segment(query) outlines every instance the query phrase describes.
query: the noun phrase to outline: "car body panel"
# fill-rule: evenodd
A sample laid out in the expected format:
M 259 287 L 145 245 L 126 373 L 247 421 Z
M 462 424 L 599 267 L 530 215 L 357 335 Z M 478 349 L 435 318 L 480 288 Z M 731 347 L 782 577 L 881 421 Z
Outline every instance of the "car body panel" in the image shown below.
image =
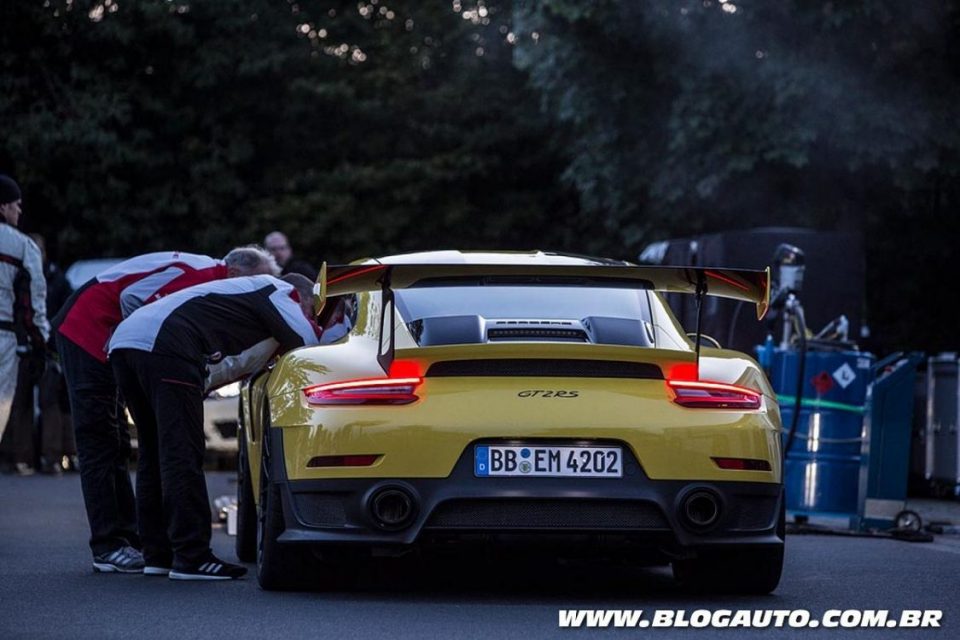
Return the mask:
M 624 477 L 615 479 L 596 479 L 578 482 L 570 478 L 475 478 L 469 450 L 460 458 L 449 476 L 442 478 L 406 478 L 402 479 L 354 478 L 314 480 L 285 480 L 287 524 L 280 540 L 295 543 L 328 542 L 357 542 L 407 546 L 432 535 L 469 534 L 477 530 L 477 522 L 455 522 L 456 508 L 464 503 L 487 505 L 496 511 L 485 516 L 496 520 L 499 532 L 533 534 L 541 537 L 601 531 L 606 534 L 628 534 L 641 542 L 672 547 L 674 554 L 701 547 L 782 544 L 775 531 L 777 513 L 782 492 L 780 484 L 744 481 L 721 481 L 651 480 L 628 451 L 624 457 Z M 409 527 L 398 531 L 384 530 L 373 524 L 364 506 L 368 497 L 385 486 L 402 486 L 419 498 L 419 512 Z M 709 531 L 688 530 L 679 524 L 676 505 L 691 489 L 712 491 L 727 508 L 718 527 Z M 504 516 L 509 517 L 511 504 L 528 506 L 539 501 L 562 505 L 563 514 L 553 514 L 554 521 L 531 523 L 520 513 L 520 522 L 504 522 Z M 624 507 L 635 509 L 633 521 L 600 524 L 611 510 L 622 511 Z M 581 522 L 571 522 L 567 514 L 580 509 L 587 512 L 578 514 Z M 331 511 L 331 503 L 342 507 Z
M 698 363 L 693 345 L 657 291 L 646 291 L 655 347 L 547 341 L 526 341 L 419 346 L 401 313 L 396 313 L 394 361 L 424 377 L 415 402 L 400 406 L 314 406 L 307 402 L 304 388 L 348 380 L 387 378 L 378 357 L 382 293 L 367 282 L 351 294 L 341 282 L 327 289 L 351 297 L 356 320 L 348 334 L 332 343 L 292 351 L 245 385 L 242 394 L 246 463 L 254 487 L 259 486 L 264 443 L 270 449 L 270 482 L 281 485 L 286 528 L 279 541 L 293 543 L 354 542 L 411 544 L 431 530 L 431 511 L 463 496 L 478 500 L 563 499 L 598 505 L 608 500 L 643 501 L 661 513 L 675 543 L 684 546 L 736 544 L 782 545 L 774 528 L 782 500 L 780 417 L 776 397 L 758 364 L 746 354 L 703 346 Z M 475 478 L 470 468 L 476 443 L 538 443 L 621 446 L 633 472 L 622 478 Z M 433 375 L 429 370 L 437 363 L 478 362 L 486 360 L 640 363 L 652 366 L 656 376 L 612 377 L 537 375 Z M 760 408 L 749 410 L 687 408 L 675 403 L 666 379 L 693 379 L 698 378 L 749 388 L 761 394 Z M 394 532 L 377 529 L 365 509 L 373 492 L 387 485 L 402 485 L 419 498 L 421 512 L 407 530 Z M 732 506 L 720 530 L 703 533 L 678 526 L 677 504 L 694 487 L 710 491 Z M 379 455 L 370 466 L 332 467 L 308 466 L 316 456 L 358 456 Z M 500 264 L 518 255 L 455 252 L 444 259 Z M 761 460 L 770 466 L 764 470 L 721 469 L 713 458 Z M 341 517 L 335 525 L 316 522 L 312 500 L 334 505 Z M 759 505 L 752 528 L 738 528 L 737 519 L 751 503 Z M 383 263 L 425 262 L 436 253 L 383 259 Z M 563 264 L 609 264 L 613 261 L 588 262 L 576 257 L 547 257 Z M 539 260 L 534 254 L 519 254 L 525 264 Z M 330 267 L 330 283 L 341 271 Z M 529 391 L 567 392 L 543 394 Z
M 614 439 L 628 444 L 651 478 L 670 479 L 694 478 L 780 482 L 778 443 L 779 426 L 772 391 L 749 358 L 703 356 L 701 366 L 715 375 L 711 378 L 759 388 L 765 392 L 765 406 L 755 413 L 694 410 L 671 403 L 664 380 L 602 379 L 575 380 L 553 377 L 477 377 L 427 378 L 419 391 L 422 400 L 408 406 L 317 408 L 308 405 L 301 391 L 306 386 L 341 378 L 348 363 L 364 360 L 346 342 L 334 348 L 320 347 L 294 352 L 280 364 L 269 382 L 272 425 L 283 429 L 287 475 L 292 479 L 393 476 L 400 477 L 445 477 L 470 442 L 486 437 L 515 439 L 534 438 Z M 436 347 L 397 351 L 397 358 L 414 361 L 425 371 L 432 362 L 451 360 L 545 357 L 619 361 L 634 359 L 664 367 L 691 362 L 689 355 L 663 350 L 594 345 L 529 343 L 525 344 Z M 381 458 L 372 468 L 307 468 L 307 462 L 321 451 L 325 455 L 381 454 Z M 771 472 L 719 470 L 711 456 L 763 459 L 771 462 Z M 524 390 L 577 390 L 578 397 L 519 397 Z M 353 366 L 350 377 L 377 377 L 376 365 Z M 327 367 L 316 367 L 317 351 L 324 351 Z M 430 442 L 420 450 L 411 449 L 411 442 Z

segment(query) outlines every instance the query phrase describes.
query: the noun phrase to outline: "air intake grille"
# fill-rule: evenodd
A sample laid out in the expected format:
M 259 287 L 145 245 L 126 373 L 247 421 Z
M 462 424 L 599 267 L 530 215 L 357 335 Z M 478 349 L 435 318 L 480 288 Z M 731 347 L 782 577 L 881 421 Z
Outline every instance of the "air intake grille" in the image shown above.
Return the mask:
M 566 359 L 490 359 L 488 360 L 457 360 L 438 362 L 430 366 L 426 375 L 432 377 L 476 376 L 525 377 L 560 377 L 664 379 L 660 368 L 654 364 L 619 361 Z
M 656 504 L 641 501 L 595 500 L 511 499 L 507 500 L 455 500 L 442 503 L 434 511 L 425 527 L 433 529 L 517 530 L 546 528 L 572 530 L 660 530 L 670 528 Z
M 341 527 L 345 525 L 346 519 L 343 503 L 343 497 L 338 495 L 308 494 L 294 494 L 294 505 L 301 521 L 310 526 L 325 527 Z
M 573 327 L 575 323 L 571 320 L 554 320 L 556 319 L 546 320 L 523 319 L 515 320 L 494 320 L 490 322 L 497 326 L 538 326 Z M 579 321 L 575 324 L 579 325 Z
M 777 501 L 775 497 L 738 496 L 730 517 L 730 528 L 734 530 L 741 530 L 745 531 L 770 529 L 774 524 L 774 520 L 777 515 Z
M 487 335 L 489 340 L 524 339 L 565 340 L 573 340 L 587 342 L 588 337 L 585 331 L 576 329 L 523 328 L 511 328 L 507 329 L 489 329 Z

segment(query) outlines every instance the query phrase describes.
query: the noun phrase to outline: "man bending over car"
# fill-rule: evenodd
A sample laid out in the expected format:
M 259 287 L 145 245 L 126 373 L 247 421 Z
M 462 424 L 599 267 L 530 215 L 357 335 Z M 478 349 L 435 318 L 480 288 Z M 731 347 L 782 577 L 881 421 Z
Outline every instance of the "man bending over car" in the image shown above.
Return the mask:
M 53 321 L 62 369 L 66 379 L 74 426 L 84 500 L 91 532 L 90 543 L 94 570 L 100 572 L 141 573 L 144 567 L 137 530 L 134 497 L 128 470 L 131 445 L 112 369 L 107 362 L 107 346 L 112 333 L 122 319 L 140 307 L 172 293 L 197 284 L 231 277 L 280 273 L 272 255 L 257 247 L 240 247 L 231 251 L 221 260 L 202 255 L 177 252 L 158 252 L 131 258 L 103 271 L 72 294 Z
M 138 430 L 137 510 L 145 563 L 144 573 L 182 580 L 225 580 L 243 577 L 248 569 L 216 558 L 210 549 L 211 513 L 203 470 L 205 442 L 203 430 L 203 398 L 206 391 L 261 369 L 275 355 L 301 346 L 318 344 L 318 330 L 312 320 L 312 282 L 295 273 L 282 280 L 265 275 L 211 282 L 176 293 L 138 310 L 120 324 L 110 342 L 110 361 Z

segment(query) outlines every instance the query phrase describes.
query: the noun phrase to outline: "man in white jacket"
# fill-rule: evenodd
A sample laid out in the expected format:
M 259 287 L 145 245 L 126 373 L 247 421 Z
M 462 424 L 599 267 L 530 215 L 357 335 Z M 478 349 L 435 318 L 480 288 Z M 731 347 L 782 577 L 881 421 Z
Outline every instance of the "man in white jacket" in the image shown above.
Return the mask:
M 0 440 L 6 430 L 12 414 L 18 420 L 26 419 L 25 424 L 32 424 L 32 416 L 18 416 L 14 404 L 18 381 L 25 383 L 22 377 L 29 375 L 32 363 L 43 364 L 45 344 L 49 334 L 49 325 L 46 315 L 46 286 L 40 250 L 30 238 L 17 229 L 21 213 L 21 192 L 16 182 L 8 176 L 0 174 Z M 17 460 L 14 467 L 19 474 L 31 471 L 27 461 Z M 22 411 L 28 411 L 33 401 L 30 393 L 30 401 Z M 8 439 L 12 436 L 21 436 L 10 432 Z M 26 397 L 22 391 L 17 397 Z
M 218 559 L 211 550 L 211 514 L 204 476 L 203 395 L 211 388 L 260 370 L 273 355 L 318 343 L 318 329 L 312 319 L 312 283 L 298 274 L 289 274 L 286 281 L 264 275 L 219 280 L 184 289 L 137 310 L 119 324 L 110 341 L 109 353 L 114 372 L 138 429 L 137 513 L 145 565 L 142 571 L 148 575 L 166 575 L 175 580 L 227 580 L 243 577 L 247 568 Z

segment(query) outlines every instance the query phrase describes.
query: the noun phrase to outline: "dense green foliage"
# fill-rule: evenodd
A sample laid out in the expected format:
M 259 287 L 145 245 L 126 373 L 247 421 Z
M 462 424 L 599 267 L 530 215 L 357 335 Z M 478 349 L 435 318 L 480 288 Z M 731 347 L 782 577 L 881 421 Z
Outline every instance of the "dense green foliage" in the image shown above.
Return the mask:
M 88 2 L 4 3 L 0 52 L 0 113 L 5 123 L 1 161 L 21 179 L 28 193 L 26 225 L 55 235 L 62 260 L 101 254 L 121 255 L 173 246 L 220 253 L 238 242 L 256 241 L 274 227 L 289 231 L 300 254 L 337 261 L 365 255 L 446 245 L 467 247 L 576 246 L 575 231 L 555 223 L 576 207 L 576 193 L 558 184 L 563 165 L 553 131 L 539 114 L 537 98 L 511 60 L 511 48 L 500 29 L 511 18 L 506 10 L 492 10 L 487 20 L 465 20 L 449 6 L 412 2 L 304 2 L 300 5 L 269 0 L 221 0 L 192 3 L 155 0 Z
M 647 242 L 666 237 L 760 225 L 799 225 L 861 231 L 867 238 L 869 317 L 889 347 L 956 348 L 946 327 L 954 321 L 935 286 L 956 270 L 954 246 L 960 239 L 960 10 L 953 0 L 827 2 L 740 0 L 547 0 L 415 2 L 411 0 L 316 1 L 312 0 L 37 0 L 0 3 L 0 170 L 14 173 L 26 189 L 24 227 L 46 234 L 61 263 L 80 257 L 129 254 L 170 247 L 217 253 L 278 228 L 288 231 L 298 253 L 315 261 L 440 247 L 561 249 L 630 258 Z
M 618 231 L 625 246 L 644 239 L 758 226 L 795 225 L 863 232 L 868 248 L 868 318 L 890 347 L 957 348 L 949 329 L 957 321 L 937 284 L 958 268 L 954 259 L 960 236 L 960 10 L 958 2 L 873 0 L 855 2 L 731 0 L 617 2 L 613 0 L 542 0 L 517 13 L 518 62 L 541 91 L 549 112 L 572 129 L 571 161 L 564 175 L 580 192 L 583 217 L 603 216 L 609 232 Z

